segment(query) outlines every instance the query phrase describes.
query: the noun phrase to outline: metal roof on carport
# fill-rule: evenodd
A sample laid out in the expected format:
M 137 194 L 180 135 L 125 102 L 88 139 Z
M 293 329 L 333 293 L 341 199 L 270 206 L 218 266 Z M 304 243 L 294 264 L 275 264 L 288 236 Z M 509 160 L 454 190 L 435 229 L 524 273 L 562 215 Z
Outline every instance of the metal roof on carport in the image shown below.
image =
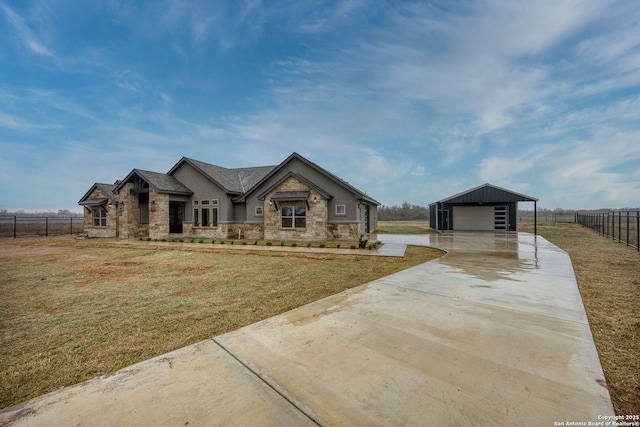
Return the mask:
M 440 203 L 458 204 L 471 203 L 486 203 L 509 202 L 528 201 L 537 202 L 538 199 L 518 193 L 486 183 L 482 185 L 465 191 L 446 198 L 433 203 L 431 204 Z

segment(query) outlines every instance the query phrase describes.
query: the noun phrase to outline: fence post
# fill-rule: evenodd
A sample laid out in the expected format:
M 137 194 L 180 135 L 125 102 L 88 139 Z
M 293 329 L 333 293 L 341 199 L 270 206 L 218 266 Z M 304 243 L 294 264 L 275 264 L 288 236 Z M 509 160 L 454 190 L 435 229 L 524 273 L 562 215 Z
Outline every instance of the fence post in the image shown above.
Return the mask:
M 48 217 L 45 217 L 45 237 L 48 237 Z
M 615 240 L 615 212 L 611 212 L 610 215 L 610 220 L 609 220 L 611 224 L 610 237 L 613 239 L 611 240 Z
M 620 210 L 618 213 L 618 242 L 622 242 L 621 227 L 622 212 Z
M 14 216 L 14 218 L 13 237 L 16 238 L 17 236 L 17 216 Z
M 629 218 L 629 211 L 627 211 L 626 214 L 627 218 L 626 219 L 626 246 L 629 246 L 630 242 L 630 237 Z
M 70 235 L 73 235 L 73 217 L 70 217 Z

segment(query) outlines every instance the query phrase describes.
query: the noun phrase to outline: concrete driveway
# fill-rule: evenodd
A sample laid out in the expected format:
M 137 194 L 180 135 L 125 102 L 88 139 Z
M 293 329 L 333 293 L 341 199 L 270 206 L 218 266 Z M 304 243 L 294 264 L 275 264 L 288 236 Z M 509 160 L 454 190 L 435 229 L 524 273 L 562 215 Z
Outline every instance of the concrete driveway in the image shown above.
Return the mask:
M 449 252 L 445 256 L 221 336 L 158 357 L 111 374 L 31 400 L 23 404 L 0 411 L 0 425 L 48 426 L 55 425 L 117 426 L 122 425 L 390 425 L 514 425 L 553 426 L 557 423 L 598 421 L 614 413 L 568 255 L 544 239 L 527 234 L 453 233 L 421 236 L 378 236 L 388 249 L 398 250 L 408 243 L 436 246 Z

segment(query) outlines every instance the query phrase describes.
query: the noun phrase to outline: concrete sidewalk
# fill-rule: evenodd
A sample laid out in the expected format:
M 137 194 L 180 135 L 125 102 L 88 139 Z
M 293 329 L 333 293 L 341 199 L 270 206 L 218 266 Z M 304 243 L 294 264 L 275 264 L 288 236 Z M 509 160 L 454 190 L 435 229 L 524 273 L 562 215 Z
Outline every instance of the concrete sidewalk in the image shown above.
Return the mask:
M 527 234 L 453 233 L 421 236 L 378 236 L 386 245 L 425 244 L 447 250 L 446 256 L 215 338 L 154 358 L 109 375 L 55 392 L 0 412 L 0 425 L 48 426 L 57 425 L 395 425 L 520 425 L 553 426 L 555 422 L 598 422 L 598 417 L 614 414 L 568 255 L 544 239 Z

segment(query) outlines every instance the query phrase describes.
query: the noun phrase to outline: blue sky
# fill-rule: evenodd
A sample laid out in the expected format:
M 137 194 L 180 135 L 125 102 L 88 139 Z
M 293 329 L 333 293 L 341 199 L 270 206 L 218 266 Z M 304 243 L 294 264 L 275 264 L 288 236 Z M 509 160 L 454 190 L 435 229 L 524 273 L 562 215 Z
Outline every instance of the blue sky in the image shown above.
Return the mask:
M 409 202 L 422 205 L 487 182 L 539 198 L 538 207 L 568 209 L 640 206 L 640 6 L 634 1 L 501 1 L 268 0 L 191 1 L 59 0 L 0 0 L 0 209 L 80 211 L 77 202 L 94 182 L 115 182 L 135 168 L 167 172 L 183 155 L 227 167 L 278 164 L 295 150 L 389 206 Z

